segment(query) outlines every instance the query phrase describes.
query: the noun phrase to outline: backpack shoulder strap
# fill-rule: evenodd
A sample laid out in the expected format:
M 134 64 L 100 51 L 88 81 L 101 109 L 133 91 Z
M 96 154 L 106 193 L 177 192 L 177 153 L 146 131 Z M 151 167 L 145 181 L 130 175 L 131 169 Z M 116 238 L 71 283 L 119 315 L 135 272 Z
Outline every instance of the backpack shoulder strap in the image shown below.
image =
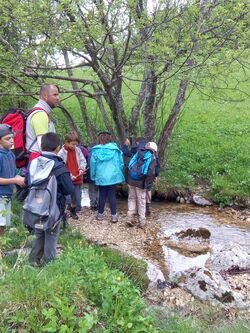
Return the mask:
M 38 111 L 44 111 L 47 115 L 47 113 L 43 108 L 39 107 L 35 107 L 33 108 L 27 112 L 27 117 L 33 113 L 33 112 Z
M 136 152 L 129 162 L 128 167 L 129 168 L 131 168 L 133 164 L 135 164 L 137 160 L 138 156 L 138 152 Z
M 60 165 L 62 166 L 58 167 L 54 170 L 52 170 L 52 172 L 55 176 L 56 177 L 57 177 L 64 173 L 69 172 L 65 166 L 66 165 Z
M 49 116 L 45 110 L 43 108 L 39 107 L 35 107 L 29 111 L 26 116 L 27 117 L 26 119 L 33 113 L 35 112 L 44 111 L 47 115 L 49 119 Z M 37 140 L 37 136 L 28 148 L 27 151 L 30 151 L 32 147 L 33 147 Z

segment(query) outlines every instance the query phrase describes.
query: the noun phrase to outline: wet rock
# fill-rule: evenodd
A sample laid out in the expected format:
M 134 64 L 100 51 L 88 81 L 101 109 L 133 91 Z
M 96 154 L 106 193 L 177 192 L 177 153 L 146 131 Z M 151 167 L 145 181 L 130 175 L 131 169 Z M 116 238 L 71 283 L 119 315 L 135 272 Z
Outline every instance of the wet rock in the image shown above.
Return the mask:
M 250 253 L 246 250 L 241 247 L 241 246 L 233 244 L 228 244 L 220 249 L 220 250 L 213 253 L 210 257 L 206 263 L 206 267 L 210 268 L 211 269 L 219 271 L 222 270 L 227 270 L 234 266 L 239 266 L 237 267 L 246 269 L 250 268 Z
M 166 285 L 166 282 L 159 279 L 157 281 L 157 288 L 160 289 L 165 289 Z
M 209 230 L 205 228 L 201 228 L 195 229 L 190 228 L 173 234 L 169 237 L 164 240 L 164 243 L 171 248 L 175 249 L 180 252 L 183 253 L 185 252 L 185 255 L 191 256 L 195 256 L 196 254 L 207 253 L 209 250 L 209 239 L 211 235 L 210 231 Z M 189 255 L 186 252 L 190 252 Z
M 165 279 L 163 274 L 160 269 L 156 265 L 151 262 L 147 262 L 147 276 L 150 282 L 149 288 L 154 288 L 163 289 L 165 286 Z M 159 286 L 163 286 L 164 284 L 164 287 L 163 288 L 159 288 Z
M 197 195 L 194 195 L 193 198 L 192 197 L 194 203 L 200 206 L 211 206 L 212 204 L 211 202 L 201 196 Z
M 240 294 L 235 292 L 231 289 L 229 284 L 221 277 L 219 273 L 211 271 L 205 268 L 200 268 L 194 267 L 182 272 L 177 281 L 178 285 L 192 293 L 196 297 L 202 300 L 209 301 L 213 305 L 227 306 L 235 308 L 246 308 L 250 305 L 249 302 L 246 302 L 246 297 Z M 185 279 L 182 278 L 185 277 Z
M 211 233 L 208 229 L 204 228 L 193 229 L 189 228 L 190 229 L 183 230 L 179 232 L 175 233 L 176 236 L 180 238 L 196 238 L 209 239 L 211 235 Z

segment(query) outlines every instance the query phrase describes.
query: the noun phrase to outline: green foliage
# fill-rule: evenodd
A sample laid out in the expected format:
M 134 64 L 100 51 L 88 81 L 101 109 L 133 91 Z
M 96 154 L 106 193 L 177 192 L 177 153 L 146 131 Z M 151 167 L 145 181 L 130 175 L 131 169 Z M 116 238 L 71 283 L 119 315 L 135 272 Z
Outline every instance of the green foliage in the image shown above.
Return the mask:
M 102 327 L 102 332 L 154 332 L 152 321 L 149 316 L 143 315 L 144 303 L 139 296 L 139 292 L 123 274 L 117 270 L 110 270 L 100 255 L 93 248 L 85 246 L 77 236 L 70 239 L 64 253 L 58 259 L 40 270 L 35 269 L 25 264 L 17 271 L 13 273 L 6 272 L 5 276 L 0 285 L 1 298 L 0 303 L 1 316 L 0 321 L 0 330 L 6 332 L 11 329 L 15 332 L 22 330 L 29 332 L 87 332 L 91 331 L 96 332 Z

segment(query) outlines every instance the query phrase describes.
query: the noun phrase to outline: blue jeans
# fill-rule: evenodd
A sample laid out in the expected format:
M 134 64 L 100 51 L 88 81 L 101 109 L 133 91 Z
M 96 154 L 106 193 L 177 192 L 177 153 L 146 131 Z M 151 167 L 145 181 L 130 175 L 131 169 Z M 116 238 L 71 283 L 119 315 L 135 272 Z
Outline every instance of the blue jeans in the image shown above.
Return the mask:
M 113 185 L 101 186 L 99 186 L 99 196 L 98 209 L 98 213 L 103 214 L 104 212 L 105 204 L 107 197 L 108 199 L 112 216 L 116 214 L 116 186 L 114 183 Z

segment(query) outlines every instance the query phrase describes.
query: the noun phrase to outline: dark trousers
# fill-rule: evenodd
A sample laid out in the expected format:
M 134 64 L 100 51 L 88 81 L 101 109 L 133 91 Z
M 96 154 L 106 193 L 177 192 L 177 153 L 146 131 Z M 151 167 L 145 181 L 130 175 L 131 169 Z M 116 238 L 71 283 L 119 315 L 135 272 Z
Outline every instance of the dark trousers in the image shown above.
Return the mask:
M 81 210 L 81 198 L 82 184 L 74 184 L 74 191 L 71 195 L 71 202 L 72 206 L 77 208 L 77 210 Z
M 74 184 L 74 190 L 72 194 L 66 196 L 66 203 L 67 205 L 70 204 L 73 206 L 71 207 L 76 207 L 76 210 L 79 211 L 81 210 L 81 204 L 82 188 L 82 184 Z
M 56 252 L 57 239 L 59 235 L 60 227 L 60 223 L 58 223 L 57 226 L 52 229 L 49 229 L 45 231 L 39 229 L 35 229 L 34 234 L 36 238 L 32 241 L 32 248 L 30 254 L 29 259 L 31 262 L 35 262 L 39 264 L 43 258 L 44 263 L 47 263 L 55 258 Z
M 100 214 L 104 213 L 104 209 L 106 200 L 108 198 L 109 203 L 112 216 L 116 214 L 116 185 L 114 184 L 115 185 L 99 186 L 99 194 L 98 211 Z

